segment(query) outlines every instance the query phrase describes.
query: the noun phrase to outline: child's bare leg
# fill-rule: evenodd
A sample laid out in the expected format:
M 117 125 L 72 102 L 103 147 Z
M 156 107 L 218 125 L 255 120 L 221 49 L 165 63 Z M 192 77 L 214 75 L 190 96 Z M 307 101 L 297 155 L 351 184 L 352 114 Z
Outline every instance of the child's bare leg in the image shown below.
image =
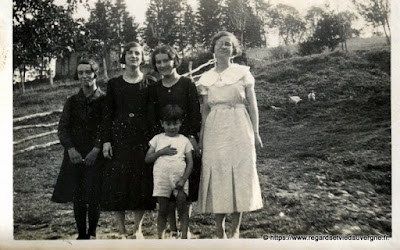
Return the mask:
M 192 205 L 191 201 L 188 201 L 187 204 L 188 213 L 189 221 L 190 222 L 191 215 L 192 211 Z M 190 229 L 189 225 L 187 230 L 188 234 L 188 238 L 190 238 Z
M 180 223 L 180 228 L 182 235 L 182 239 L 187 239 L 187 235 L 189 223 L 189 216 L 188 207 L 186 201 L 186 195 L 182 189 L 178 191 L 178 193 L 176 197 L 176 204 L 178 212 Z
M 177 232 L 177 228 L 176 213 L 176 202 L 174 201 L 169 201 L 168 204 L 168 222 L 170 227 L 170 231 L 173 232 Z
M 217 229 L 217 237 L 221 239 L 227 238 L 225 231 L 225 222 L 226 214 L 215 214 L 216 225 Z
M 173 237 L 177 237 L 178 235 L 178 231 L 176 217 L 176 202 L 174 201 L 169 200 L 168 203 L 168 221 L 170 232 L 170 236 Z
M 165 233 L 166 225 L 168 214 L 168 198 L 164 197 L 158 197 L 159 209 L 158 213 L 157 224 L 158 238 L 160 239 L 164 239 L 165 237 Z
M 232 214 L 232 238 L 237 239 L 239 239 L 239 233 L 240 227 L 242 216 L 242 212 L 236 212 Z
M 134 213 L 134 223 L 133 232 L 136 237 L 136 239 L 142 239 L 144 238 L 142 232 L 142 225 L 144 217 L 145 211 L 146 210 L 135 210 Z
M 127 231 L 125 227 L 125 211 L 116 211 L 115 214 L 115 216 L 119 233 L 120 234 L 127 234 Z

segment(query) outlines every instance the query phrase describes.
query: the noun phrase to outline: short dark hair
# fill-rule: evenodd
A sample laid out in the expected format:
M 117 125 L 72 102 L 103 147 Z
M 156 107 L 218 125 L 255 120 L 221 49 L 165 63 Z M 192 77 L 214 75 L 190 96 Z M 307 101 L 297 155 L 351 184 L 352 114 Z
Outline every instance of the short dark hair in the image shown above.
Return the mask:
M 161 116 L 161 121 L 172 122 L 174 122 L 178 120 L 182 121 L 183 120 L 184 112 L 182 108 L 178 105 L 174 104 L 168 104 L 162 109 Z
M 99 66 L 95 60 L 91 59 L 90 59 L 84 58 L 86 59 L 80 59 L 77 64 L 76 67 L 74 78 L 75 80 L 79 80 L 78 75 L 77 69 L 79 65 L 84 64 L 90 65 L 91 67 L 91 69 L 95 75 L 95 79 L 96 78 L 99 71 Z
M 220 31 L 213 36 L 211 40 L 211 45 L 210 50 L 213 54 L 214 53 L 214 49 L 217 41 L 218 40 L 223 37 L 227 36 L 232 38 L 233 46 L 233 56 L 237 56 L 241 54 L 241 51 L 240 46 L 238 40 L 234 34 L 230 32 L 224 31 Z
M 163 45 L 156 47 L 151 56 L 151 62 L 153 67 L 156 72 L 158 72 L 157 67 L 156 69 L 155 56 L 158 54 L 167 54 L 169 58 L 169 59 L 174 61 L 174 68 L 178 68 L 179 67 L 181 63 L 181 59 L 176 49 L 169 45 Z
M 141 65 L 145 64 L 144 53 L 143 48 L 139 43 L 135 42 L 130 42 L 126 44 L 125 43 L 124 48 L 121 57 L 119 61 L 122 64 L 126 64 L 125 58 L 126 54 L 126 52 L 130 50 L 133 47 L 137 47 L 141 48 L 142 60 Z

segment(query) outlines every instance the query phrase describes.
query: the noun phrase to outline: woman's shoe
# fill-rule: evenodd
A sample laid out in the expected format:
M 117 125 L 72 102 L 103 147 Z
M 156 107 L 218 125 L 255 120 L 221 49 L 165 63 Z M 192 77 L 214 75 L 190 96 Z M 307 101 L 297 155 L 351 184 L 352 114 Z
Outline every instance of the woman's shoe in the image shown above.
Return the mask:
M 142 232 L 135 231 L 137 232 L 135 233 L 134 234 L 134 239 L 143 239 L 141 240 L 145 239 Z

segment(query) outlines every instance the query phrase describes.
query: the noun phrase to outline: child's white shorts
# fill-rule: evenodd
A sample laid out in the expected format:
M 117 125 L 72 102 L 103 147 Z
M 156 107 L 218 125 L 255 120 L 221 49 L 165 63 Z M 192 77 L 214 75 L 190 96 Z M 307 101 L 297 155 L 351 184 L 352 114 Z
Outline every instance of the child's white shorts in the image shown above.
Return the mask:
M 185 171 L 186 167 L 186 163 L 184 161 L 166 160 L 168 159 L 158 158 L 154 165 L 153 172 L 154 185 L 153 192 L 153 197 L 165 197 L 169 198 L 172 192 L 173 192 L 176 197 L 177 193 L 177 190 L 174 190 L 176 186 L 175 185 L 178 180 L 182 177 Z M 184 185 L 183 190 L 187 196 L 188 194 L 188 181 L 186 181 Z

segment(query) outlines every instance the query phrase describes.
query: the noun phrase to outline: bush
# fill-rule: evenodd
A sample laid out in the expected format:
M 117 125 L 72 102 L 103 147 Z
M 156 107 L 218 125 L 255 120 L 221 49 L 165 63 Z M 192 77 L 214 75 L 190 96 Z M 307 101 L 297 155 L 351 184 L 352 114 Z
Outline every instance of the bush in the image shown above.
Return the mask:
M 325 48 L 325 47 L 321 42 L 313 40 L 308 40 L 299 44 L 299 54 L 302 56 L 314 54 L 318 54 L 323 52 Z
M 278 46 L 270 49 L 270 53 L 271 57 L 269 57 L 273 60 L 279 60 L 294 57 L 292 56 L 296 53 L 295 52 L 291 50 L 286 46 Z

